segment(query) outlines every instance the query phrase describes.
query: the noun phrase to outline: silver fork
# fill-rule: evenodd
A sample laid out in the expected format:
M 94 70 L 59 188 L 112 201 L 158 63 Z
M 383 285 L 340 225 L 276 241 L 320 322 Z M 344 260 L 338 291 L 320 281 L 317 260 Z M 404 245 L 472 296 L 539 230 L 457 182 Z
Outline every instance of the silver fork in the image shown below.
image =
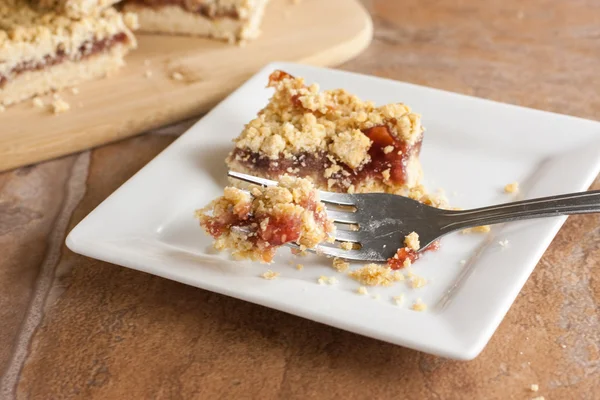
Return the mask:
M 338 226 L 335 235 L 335 241 L 359 243 L 360 249 L 345 250 L 340 248 L 338 244 L 322 244 L 311 250 L 320 254 L 352 260 L 383 262 L 394 256 L 398 248 L 402 247 L 405 236 L 414 231 L 418 234 L 422 250 L 441 237 L 452 232 L 479 226 L 537 218 L 576 214 L 600 212 L 600 190 L 560 195 L 521 201 L 462 211 L 438 209 L 399 195 L 380 193 L 351 194 L 320 191 L 321 201 L 327 205 L 327 214 Z M 228 171 L 228 176 L 239 180 L 263 186 L 275 186 L 278 182 L 232 171 Z M 357 230 L 339 229 L 345 227 L 358 226 Z

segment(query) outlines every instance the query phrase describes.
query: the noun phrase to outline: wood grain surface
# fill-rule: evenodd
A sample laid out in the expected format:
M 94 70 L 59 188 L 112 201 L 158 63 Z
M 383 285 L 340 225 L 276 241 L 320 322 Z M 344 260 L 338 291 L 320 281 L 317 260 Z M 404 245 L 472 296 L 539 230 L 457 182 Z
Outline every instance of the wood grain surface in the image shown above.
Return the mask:
M 71 106 L 70 112 L 54 115 L 50 112 L 51 95 L 42 97 L 48 106 L 41 108 L 33 106 L 31 100 L 6 109 L 0 116 L 0 171 L 49 159 L 111 142 L 190 117 L 197 116 L 206 111 L 267 63 L 274 61 L 296 61 L 326 66 L 338 64 L 357 55 L 369 44 L 372 34 L 372 25 L 368 14 L 357 0 L 305 0 L 296 4 L 289 0 L 272 0 L 266 10 L 261 37 L 241 47 L 208 39 L 180 36 L 138 34 L 139 47 L 126 58 L 127 65 L 112 77 L 78 85 L 79 94 L 72 94 L 70 90 L 61 91 L 61 95 Z M 173 79 L 173 74 L 181 74 L 182 80 Z
M 192 120 L 78 154 L 0 174 L 0 375 L 0 399 L 105 399 L 128 398 L 161 399 L 430 399 L 434 400 L 495 399 L 599 399 L 600 387 L 600 281 L 600 214 L 569 217 L 483 353 L 472 362 L 451 361 L 373 340 L 286 314 L 70 253 L 62 244 L 67 231 L 192 124 Z M 341 68 L 593 119 L 600 114 L 600 80 L 596 79 L 600 60 L 600 8 L 595 0 L 484 1 L 374 0 L 364 2 L 374 20 L 374 41 L 367 50 Z M 531 384 L 539 384 L 539 392 L 530 391 Z M 600 178 L 592 187 L 600 189 Z

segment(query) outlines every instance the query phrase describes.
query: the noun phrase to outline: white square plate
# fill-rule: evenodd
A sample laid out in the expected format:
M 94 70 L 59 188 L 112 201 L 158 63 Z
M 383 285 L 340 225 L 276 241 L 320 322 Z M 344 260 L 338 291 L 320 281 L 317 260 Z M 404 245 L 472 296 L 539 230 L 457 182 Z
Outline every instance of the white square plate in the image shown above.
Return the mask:
M 414 267 L 415 272 L 430 281 L 424 288 L 412 289 L 402 282 L 387 288 L 370 288 L 368 297 L 356 294 L 358 283 L 333 270 L 328 259 L 314 256 L 294 260 L 287 249 L 282 249 L 272 265 L 232 261 L 225 255 L 211 251 L 211 240 L 203 232 L 193 217 L 194 211 L 222 193 L 226 180 L 225 156 L 232 148 L 231 141 L 268 101 L 272 91 L 265 88 L 270 71 L 280 69 L 318 83 L 325 89 L 341 87 L 379 104 L 402 101 L 423 115 L 423 122 L 427 129 L 421 155 L 428 189 L 445 188 L 452 205 L 465 208 L 511 201 L 514 197 L 503 193 L 503 186 L 514 181 L 520 182 L 522 198 L 528 198 L 586 190 L 598 173 L 600 165 L 600 123 L 576 118 L 509 105 L 394 81 L 339 71 L 285 63 L 275 63 L 267 66 L 227 98 L 101 204 L 68 235 L 67 246 L 74 252 L 259 304 L 364 335 L 415 349 L 456 359 L 472 359 L 479 354 L 499 324 L 538 261 L 565 219 L 561 217 L 495 226 L 489 234 L 454 234 L 443 239 L 440 250 L 426 254 Z M 340 285 L 317 285 L 320 275 L 337 276 Z M 426 312 L 413 312 L 409 307 L 419 297 L 430 307 Z M 269 281 L 260 277 L 268 268 L 282 274 L 278 279 Z M 394 304 L 391 297 L 404 292 L 405 302 L 400 306 Z M 498 244 L 499 240 L 509 240 L 507 249 Z M 297 261 L 305 265 L 300 272 L 294 268 Z

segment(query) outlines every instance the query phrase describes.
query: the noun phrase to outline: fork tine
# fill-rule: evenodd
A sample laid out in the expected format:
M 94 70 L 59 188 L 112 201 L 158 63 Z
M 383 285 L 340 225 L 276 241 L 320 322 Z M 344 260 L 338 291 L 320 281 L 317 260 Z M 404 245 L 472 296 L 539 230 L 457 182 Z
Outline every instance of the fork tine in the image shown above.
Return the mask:
M 353 195 L 341 193 L 335 193 L 324 191 L 319 191 L 320 199 L 325 203 L 336 205 L 354 205 L 355 203 L 352 196 Z M 276 186 L 278 183 L 275 181 L 250 175 L 229 170 L 228 172 L 228 176 L 245 182 L 259 185 L 264 186 Z
M 314 248 L 307 248 L 306 251 L 320 255 L 324 255 L 330 257 L 336 257 L 354 261 L 378 261 L 382 262 L 387 260 L 378 256 L 378 254 L 371 254 L 361 250 L 344 250 L 333 245 L 322 244 Z M 286 246 L 297 249 L 301 248 L 296 243 L 290 242 L 292 243 L 286 243 Z
M 332 210 L 327 210 L 327 216 L 335 222 L 341 223 L 352 224 L 358 224 L 357 213 L 349 212 L 336 211 Z
M 278 183 L 275 181 L 262 178 L 234 171 L 228 170 L 228 176 L 249 183 L 251 183 L 263 186 L 276 186 Z
M 358 233 L 354 231 L 349 231 L 345 230 L 337 229 L 334 236 L 337 241 L 344 242 L 348 242 L 359 243 L 360 239 Z

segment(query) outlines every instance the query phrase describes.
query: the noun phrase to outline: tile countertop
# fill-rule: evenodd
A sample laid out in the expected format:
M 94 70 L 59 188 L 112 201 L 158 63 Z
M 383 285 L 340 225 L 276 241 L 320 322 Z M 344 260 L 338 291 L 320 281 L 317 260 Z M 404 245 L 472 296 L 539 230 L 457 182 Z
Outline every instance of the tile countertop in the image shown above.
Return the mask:
M 600 280 L 591 273 L 600 261 L 600 215 L 571 216 L 550 247 L 483 354 L 472 362 L 455 362 L 376 341 L 265 308 L 73 254 L 63 244 L 66 233 L 107 196 L 184 131 L 192 122 L 184 123 L 76 155 L 0 174 L 0 398 L 305 398 L 530 399 L 541 395 L 548 399 L 590 399 L 600 393 Z M 364 0 L 374 17 L 375 35 L 373 44 L 360 56 L 340 68 L 387 77 L 516 104 L 590 118 L 600 114 L 600 80 L 596 79 L 600 58 L 599 30 L 600 7 L 591 0 L 566 2 L 551 0 L 536 5 L 515 0 L 488 2 L 472 0 L 453 2 Z M 530 391 L 531 384 L 539 384 L 539 393 Z M 600 179 L 592 187 L 600 190 Z

